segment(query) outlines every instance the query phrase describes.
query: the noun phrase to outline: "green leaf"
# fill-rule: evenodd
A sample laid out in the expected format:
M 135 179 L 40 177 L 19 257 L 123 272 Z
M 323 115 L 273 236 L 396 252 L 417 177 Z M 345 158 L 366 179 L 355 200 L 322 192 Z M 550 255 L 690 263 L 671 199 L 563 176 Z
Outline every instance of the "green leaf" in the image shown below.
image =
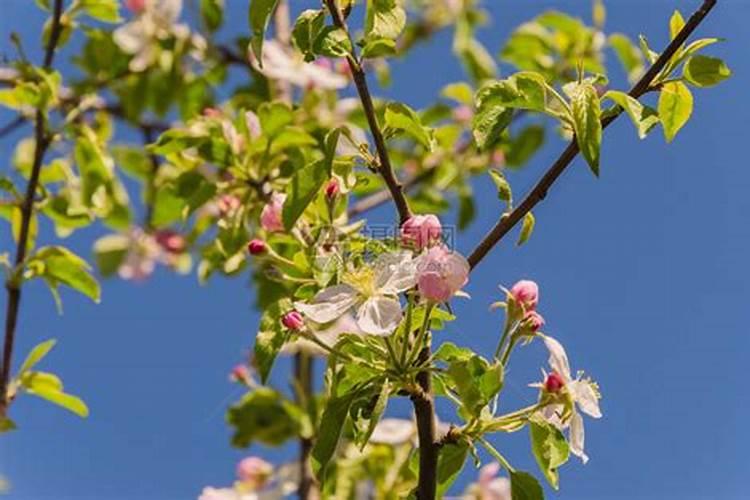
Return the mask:
M 670 29 L 670 40 L 674 40 L 684 26 L 685 22 L 683 17 L 679 10 L 675 10 L 673 14 L 670 19 L 669 27 Z
M 645 138 L 649 131 L 660 122 L 658 113 L 652 108 L 642 105 L 638 100 L 623 92 L 611 90 L 607 92 L 603 97 L 611 100 L 624 109 L 630 118 L 636 128 L 639 138 L 641 139 Z
M 227 413 L 227 423 L 235 429 L 231 441 L 232 445 L 239 448 L 245 448 L 256 442 L 269 446 L 278 446 L 289 439 L 298 435 L 299 423 L 294 417 L 287 402 L 283 400 L 281 395 L 272 389 L 261 387 L 247 394 L 236 404 L 230 407 Z
M 251 0 L 249 12 L 249 24 L 252 36 L 251 41 L 251 48 L 260 67 L 262 67 L 262 49 L 266 30 L 271 16 L 279 0 Z
M 600 101 L 596 89 L 593 85 L 585 82 L 577 85 L 571 93 L 571 107 L 574 127 L 577 143 L 584 157 L 595 175 L 599 176 L 599 161 L 602 136 L 601 113 Z
M 616 33 L 609 36 L 609 42 L 627 74 L 630 81 L 633 81 L 640 76 L 644 68 L 644 59 L 642 54 L 638 47 L 624 34 Z
M 119 14 L 119 9 L 118 0 L 77 0 L 79 1 L 78 5 L 91 17 L 97 20 L 108 23 L 118 23 L 122 21 L 122 19 Z
M 535 226 L 535 218 L 531 212 L 527 212 L 523 219 L 520 233 L 518 241 L 516 246 L 520 246 L 527 242 L 531 235 Z
M 214 32 L 219 29 L 223 21 L 224 5 L 223 0 L 200 0 L 200 11 L 201 17 L 205 25 L 209 32 Z
M 695 55 L 689 58 L 683 69 L 683 75 L 688 82 L 698 87 L 710 87 L 718 84 L 730 77 L 732 73 L 726 64 L 721 59 L 699 55 Z
M 390 56 L 396 54 L 396 41 L 386 38 L 375 38 L 367 41 L 362 49 L 361 57 L 366 59 L 371 58 L 376 58 Z
M 544 493 L 540 484 L 531 474 L 515 471 L 517 472 L 511 472 L 511 492 L 512 500 L 544 500 Z
M 59 246 L 47 246 L 39 249 L 35 255 L 29 260 L 27 267 L 32 276 L 42 276 L 52 289 L 56 289 L 59 284 L 65 285 L 85 295 L 98 303 L 100 299 L 100 288 L 98 282 L 90 273 L 90 267 L 87 262 L 66 248 Z
M 59 378 L 52 374 L 41 372 L 27 372 L 22 379 L 22 383 L 24 390 L 28 393 L 47 400 L 70 411 L 83 418 L 89 416 L 89 410 L 85 403 L 79 398 L 64 392 L 62 383 Z
M 50 339 L 38 344 L 30 351 L 20 368 L 17 376 L 21 376 L 23 373 L 28 371 L 32 368 L 47 355 L 56 343 L 56 339 Z
M 465 105 L 472 105 L 473 101 L 473 91 L 470 85 L 464 82 L 457 82 L 459 83 L 447 84 L 441 91 L 441 96 L 448 98 Z
M 499 142 L 503 132 L 511 122 L 513 114 L 513 109 L 504 107 L 499 105 L 485 104 L 479 107 L 473 119 L 472 127 L 473 131 L 473 136 L 478 148 L 484 151 L 489 149 Z
M 502 388 L 504 377 L 503 367 L 499 362 L 491 364 L 485 359 L 466 348 L 460 348 L 451 343 L 444 343 L 436 353 L 435 358 L 443 361 L 448 364 L 446 372 L 453 382 L 454 388 L 462 404 L 464 417 L 477 417 L 483 409 Z
M 110 276 L 117 272 L 127 255 L 131 244 L 130 240 L 127 236 L 120 234 L 110 234 L 99 238 L 94 244 L 93 248 L 97 267 L 102 276 Z
M 283 299 L 271 306 L 266 308 L 261 318 L 259 330 L 256 336 L 254 351 L 254 366 L 256 367 L 262 383 L 266 383 L 274 362 L 280 350 L 288 340 L 290 335 L 290 329 L 284 328 L 281 322 L 281 316 L 291 308 L 291 302 L 287 299 Z
M 529 428 L 532 450 L 538 465 L 544 474 L 546 479 L 554 489 L 558 489 L 559 485 L 559 481 L 558 468 L 568 460 L 570 452 L 568 443 L 560 430 L 556 427 L 546 422 L 540 420 L 532 419 L 529 423 Z
M 500 171 L 493 169 L 491 169 L 488 171 L 491 178 L 497 189 L 499 199 L 505 202 L 510 206 L 512 205 L 512 191 L 510 185 Z
M 302 214 L 315 197 L 328 177 L 328 170 L 324 160 L 319 160 L 309 164 L 296 172 L 292 178 L 286 189 L 287 197 L 282 212 L 282 219 L 284 226 L 287 231 L 291 229 Z
M 309 62 L 315 59 L 315 55 L 313 52 L 313 46 L 315 41 L 325 26 L 325 12 L 321 9 L 315 10 L 309 9 L 302 12 L 296 20 L 292 33 L 292 38 L 294 43 L 297 47 L 305 56 L 305 61 Z
M 399 103 L 389 103 L 386 107 L 384 116 L 387 132 L 402 131 L 424 146 L 427 150 L 432 150 L 434 146 L 434 138 L 432 129 L 424 126 L 416 112 L 405 104 Z
M 534 111 L 545 112 L 547 103 L 547 94 L 550 88 L 541 74 L 533 72 L 519 72 L 504 80 L 497 80 L 484 85 L 478 92 L 475 99 L 479 108 L 489 102 L 495 105 L 513 108 L 526 109 Z
M 670 82 L 663 85 L 660 94 L 658 104 L 658 109 L 659 117 L 662 123 L 665 137 L 667 142 L 671 142 L 679 131 L 687 122 L 692 114 L 693 104 L 693 98 L 691 93 L 687 86 L 681 82 Z
M 311 459 L 313 470 L 322 483 L 324 479 L 327 465 L 335 452 L 344 427 L 349 410 L 357 394 L 357 391 L 351 391 L 341 396 L 333 396 L 328 400 L 320 421 L 320 428 L 317 434 L 317 438 L 311 453 Z
M 313 53 L 330 57 L 345 57 L 352 52 L 352 48 L 351 41 L 347 33 L 342 29 L 331 26 L 326 26 L 318 35 L 313 44 Z
M 529 125 L 522 130 L 517 136 L 512 136 L 504 146 L 505 162 L 509 167 L 520 167 L 526 164 L 529 160 L 539 149 L 543 145 L 545 136 L 545 130 L 543 126 L 535 125 Z
M 448 443 L 442 446 L 439 451 L 437 470 L 437 494 L 438 498 L 442 498 L 448 491 L 463 468 L 469 452 L 469 443 L 462 441 L 458 443 Z
M 367 444 L 383 414 L 385 411 L 392 386 L 388 380 L 386 379 L 383 383 L 374 402 L 369 409 L 369 413 L 366 417 L 367 425 L 365 432 L 355 436 L 361 450 L 363 450 Z
M 367 7 L 365 21 L 365 36 L 367 40 L 384 38 L 394 40 L 400 35 L 406 24 L 406 11 L 398 4 L 397 0 L 367 0 Z

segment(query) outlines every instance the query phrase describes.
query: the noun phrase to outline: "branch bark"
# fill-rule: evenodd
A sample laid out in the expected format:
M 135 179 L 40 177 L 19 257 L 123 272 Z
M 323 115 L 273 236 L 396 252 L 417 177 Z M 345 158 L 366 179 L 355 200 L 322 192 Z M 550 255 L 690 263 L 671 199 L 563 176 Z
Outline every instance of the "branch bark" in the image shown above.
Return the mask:
M 314 371 L 313 358 L 304 352 L 300 352 L 295 355 L 294 362 L 294 370 L 296 387 L 297 401 L 300 406 L 307 408 L 309 403 L 309 399 L 313 393 L 313 377 Z M 306 500 L 315 498 L 315 483 L 312 472 L 310 461 L 310 455 L 314 444 L 310 438 L 300 437 L 300 447 L 298 497 L 302 500 Z
M 361 100 L 370 131 L 373 137 L 379 160 L 378 170 L 384 180 L 398 211 L 401 225 L 412 215 L 401 184 L 397 180 L 390 160 L 385 139 L 378 123 L 374 106 L 365 75 L 361 65 L 354 54 L 347 56 L 347 61 L 359 96 Z M 348 28 L 336 0 L 324 0 L 331 15 L 335 26 L 348 34 Z
M 436 428 L 434 399 L 432 387 L 431 373 L 427 370 L 418 374 L 416 379 L 421 391 L 411 396 L 414 409 L 419 441 L 419 470 L 416 494 L 417 500 L 432 500 L 436 498 L 437 474 L 439 447 Z M 417 360 L 418 364 L 425 363 L 431 355 L 430 340 L 428 340 L 428 344 L 420 353 Z
M 546 197 L 548 191 L 579 153 L 575 137 L 518 206 L 508 214 L 504 214 L 497 223 L 486 235 L 468 257 L 468 262 L 473 270 L 479 263 L 500 240 L 539 203 Z M 682 29 L 648 70 L 633 87 L 629 92 L 630 96 L 637 99 L 650 90 L 652 83 L 672 57 L 682 45 L 701 23 L 716 4 L 718 0 L 705 0 L 700 8 L 694 12 Z M 606 129 L 623 111 L 620 107 L 616 113 L 602 120 L 602 127 Z
M 44 157 L 51 140 L 47 130 L 46 117 L 44 111 L 40 109 L 36 111 L 35 124 L 35 145 L 33 163 L 21 209 L 21 221 L 14 263 L 16 271 L 23 265 L 28 250 L 29 230 L 34 208 L 34 199 L 38 187 L 40 173 Z M 0 370 L 0 417 L 5 417 L 9 403 L 8 389 L 18 316 L 21 299 L 21 285 L 16 278 L 5 283 L 8 296 L 7 302 L 2 366 Z M 63 4 L 63 0 L 55 0 L 52 19 L 50 34 L 45 50 L 43 67 L 47 70 L 51 69 L 56 47 L 61 34 L 61 20 Z

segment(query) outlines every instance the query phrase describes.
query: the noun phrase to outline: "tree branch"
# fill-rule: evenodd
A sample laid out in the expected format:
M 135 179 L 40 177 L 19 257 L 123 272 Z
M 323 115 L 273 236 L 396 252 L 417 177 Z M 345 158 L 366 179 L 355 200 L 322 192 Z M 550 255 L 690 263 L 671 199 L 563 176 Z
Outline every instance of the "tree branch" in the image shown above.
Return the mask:
M 39 108 L 36 113 L 35 124 L 35 143 L 33 163 L 21 209 L 21 221 L 14 263 L 16 271 L 23 265 L 28 248 L 29 230 L 34 208 L 34 199 L 38 186 L 40 173 L 45 153 L 50 143 L 50 139 L 47 129 L 45 112 Z M 5 331 L 2 364 L 0 372 L 0 417 L 5 417 L 9 405 L 8 388 L 18 315 L 21 298 L 21 285 L 17 279 L 11 279 L 6 284 L 8 295 L 6 311 Z M 45 50 L 43 68 L 47 70 L 51 69 L 56 47 L 60 37 L 63 0 L 55 0 L 52 18 L 50 34 Z
M 502 216 L 498 222 L 487 234 L 468 257 L 468 262 L 473 270 L 479 263 L 500 240 L 540 202 L 546 197 L 548 191 L 577 155 L 579 151 L 575 137 L 557 159 L 518 206 L 511 212 Z M 633 87 L 629 92 L 630 96 L 637 99 L 650 90 L 652 81 L 656 78 L 672 57 L 687 39 L 700 24 L 716 4 L 718 0 L 705 0 L 700 8 L 694 12 L 682 29 L 648 70 Z M 602 127 L 605 128 L 610 124 L 624 111 L 619 107 L 614 114 L 602 119 Z
M 294 362 L 294 371 L 298 404 L 303 408 L 307 409 L 309 405 L 309 398 L 313 397 L 313 375 L 314 371 L 313 358 L 308 354 L 301 351 L 295 355 Z M 313 497 L 315 490 L 315 483 L 310 462 L 310 456 L 314 442 L 309 438 L 299 437 L 300 448 L 298 498 L 301 500 L 306 500 Z
M 348 217 L 352 218 L 377 207 L 385 203 L 391 199 L 390 191 L 386 188 L 359 199 L 348 211 Z M 418 185 L 432 177 L 435 172 L 435 168 L 430 168 L 402 182 L 402 190 L 406 191 Z
M 398 211 L 400 223 L 405 222 L 412 214 L 404 195 L 403 188 L 395 177 L 384 137 L 378 123 L 374 106 L 362 66 L 353 54 L 346 57 L 359 96 L 362 103 L 364 112 L 377 150 L 379 161 L 378 170 L 384 180 Z M 348 33 L 348 29 L 343 16 L 335 0 L 324 0 L 332 17 L 334 25 Z
M 436 429 L 434 401 L 432 387 L 431 374 L 429 370 L 424 370 L 415 377 L 422 391 L 411 395 L 417 427 L 419 444 L 419 467 L 418 482 L 416 490 L 416 500 L 432 500 L 436 497 L 437 473 L 439 446 Z M 422 350 L 417 359 L 417 364 L 425 363 L 431 355 L 430 340 Z

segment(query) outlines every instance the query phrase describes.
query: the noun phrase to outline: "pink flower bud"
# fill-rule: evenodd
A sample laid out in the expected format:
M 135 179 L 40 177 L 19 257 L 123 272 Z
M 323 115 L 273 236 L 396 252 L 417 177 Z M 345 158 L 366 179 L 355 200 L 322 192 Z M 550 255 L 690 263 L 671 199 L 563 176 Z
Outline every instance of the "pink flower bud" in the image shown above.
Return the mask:
M 244 483 L 252 489 L 259 489 L 263 487 L 273 473 L 273 468 L 271 464 L 258 457 L 250 456 L 240 461 L 237 466 L 236 473 L 239 480 Z
M 538 286 L 534 281 L 526 280 L 519 281 L 511 288 L 510 293 L 513 298 L 524 307 L 525 310 L 535 310 L 539 300 L 539 291 Z
M 524 317 L 525 323 L 531 331 L 536 332 L 545 325 L 545 321 L 543 317 L 537 312 L 533 310 L 529 310 Z
M 261 255 L 267 251 L 267 247 L 266 243 L 262 240 L 258 239 L 254 239 L 249 242 L 247 246 L 248 252 L 252 255 Z
M 421 250 L 434 244 L 440 241 L 442 234 L 442 228 L 439 219 L 432 213 L 427 215 L 415 215 L 406 220 L 401 227 L 401 236 L 402 244 Z
M 304 326 L 304 320 L 302 315 L 297 311 L 290 311 L 283 316 L 281 321 L 284 327 L 296 331 L 301 330 Z
M 261 213 L 260 219 L 261 225 L 266 231 L 273 232 L 280 232 L 284 230 L 282 219 L 282 211 L 286 195 L 281 193 L 273 193 L 270 202 L 265 205 Z
M 561 375 L 554 371 L 547 376 L 547 377 L 544 383 L 544 389 L 548 392 L 553 393 L 557 393 L 565 386 L 565 381 Z
M 335 178 L 331 178 L 327 184 L 325 190 L 325 194 L 328 199 L 332 199 L 337 196 L 340 190 L 338 180 Z
M 146 6 L 146 0 L 125 0 L 124 4 L 127 9 L 136 14 L 140 13 L 145 10 Z
M 454 108 L 452 113 L 455 121 L 462 123 L 467 123 L 471 121 L 473 117 L 474 113 L 472 108 L 465 105 L 461 105 Z
M 158 231 L 155 235 L 156 242 L 165 250 L 170 253 L 174 253 L 175 254 L 184 252 L 186 248 L 186 242 L 184 237 L 175 231 L 165 229 Z
M 417 265 L 417 281 L 418 289 L 422 297 L 432 302 L 446 302 L 468 282 L 469 266 L 464 257 L 457 253 L 452 252 L 443 246 L 434 246 L 419 258 Z
M 245 365 L 239 364 L 232 369 L 230 376 L 230 379 L 235 382 L 246 383 L 250 380 L 250 374 L 248 369 Z

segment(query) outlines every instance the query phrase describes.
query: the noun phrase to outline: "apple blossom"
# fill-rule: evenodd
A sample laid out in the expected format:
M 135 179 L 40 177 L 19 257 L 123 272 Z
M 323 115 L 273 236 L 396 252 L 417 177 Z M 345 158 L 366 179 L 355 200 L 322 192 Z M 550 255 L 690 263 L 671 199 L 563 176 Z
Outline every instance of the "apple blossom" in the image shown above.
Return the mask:
M 170 253 L 181 253 L 185 251 L 187 243 L 182 235 L 172 230 L 164 229 L 156 232 L 155 235 L 156 242 L 166 251 Z
M 145 9 L 147 0 L 125 0 L 124 4 L 127 9 L 136 14 L 141 13 Z
M 309 327 L 311 331 L 311 335 L 314 335 L 318 342 L 328 346 L 333 346 L 340 335 L 347 334 L 361 335 L 363 333 L 357 324 L 355 318 L 350 314 L 345 314 L 323 328 L 316 324 L 310 321 Z M 281 353 L 287 355 L 291 355 L 303 352 L 313 356 L 328 356 L 328 351 L 316 343 L 301 335 L 300 337 L 285 344 L 281 349 Z
M 565 385 L 565 381 L 559 373 L 553 371 L 548 374 L 544 382 L 544 389 L 548 392 L 552 393 L 556 393 L 560 391 Z
M 327 182 L 325 189 L 325 194 L 328 199 L 332 199 L 337 196 L 340 190 L 339 183 L 336 178 L 332 178 Z
M 541 314 L 534 310 L 530 310 L 525 314 L 524 319 L 524 323 L 527 328 L 532 332 L 536 332 L 540 330 L 545 324 L 545 320 Z
M 442 227 L 438 218 L 432 214 L 426 215 L 416 215 L 412 216 L 403 223 L 401 227 L 401 240 L 404 245 L 411 247 L 419 251 L 440 242 L 442 234 Z
M 248 252 L 252 255 L 260 255 L 266 252 L 268 248 L 266 244 L 263 240 L 259 239 L 254 239 L 249 242 L 247 246 Z
M 283 326 L 291 330 L 297 331 L 302 329 L 305 325 L 303 316 L 297 311 L 290 311 L 283 316 L 281 321 L 282 321 Z
M 238 463 L 236 471 L 238 479 L 248 486 L 253 489 L 260 489 L 266 484 L 273 472 L 273 468 L 271 464 L 260 458 L 255 456 L 251 456 L 243 459 Z
M 534 281 L 528 280 L 522 280 L 514 284 L 510 291 L 510 294 L 514 300 L 523 306 L 527 311 L 536 309 L 539 299 L 539 290 L 538 286 Z
M 230 374 L 230 380 L 236 382 L 244 383 L 248 383 L 251 377 L 248 368 L 243 364 L 237 364 L 232 370 Z
M 254 68 L 268 78 L 275 80 L 284 81 L 304 89 L 316 88 L 325 90 L 345 88 L 349 82 L 347 78 L 320 64 L 310 63 L 305 62 L 301 54 L 285 47 L 274 40 L 269 40 L 264 44 L 262 57 L 263 61 L 262 68 L 254 55 L 250 52 L 250 61 Z
M 551 384 L 556 385 L 562 382 L 562 390 L 568 399 L 569 403 L 561 402 L 548 405 L 540 412 L 544 419 L 561 429 L 569 428 L 570 452 L 581 458 L 583 464 L 589 460 L 584 451 L 584 445 L 585 437 L 583 421 L 578 409 L 594 418 L 601 418 L 602 414 L 600 410 L 598 401 L 600 397 L 597 385 L 588 378 L 584 379 L 581 375 L 573 379 L 566 352 L 561 344 L 555 338 L 544 336 L 544 342 L 550 354 L 549 361 L 553 373 L 560 377 Z M 546 377 L 545 383 L 536 385 L 545 388 L 550 377 Z
M 286 199 L 286 194 L 280 193 L 273 193 L 269 202 L 263 208 L 261 213 L 260 220 L 262 228 L 270 232 L 279 232 L 284 230 L 282 219 L 282 215 L 283 205 Z
M 497 462 L 493 462 L 482 467 L 479 472 L 479 476 L 476 490 L 476 496 L 477 500 L 511 500 L 511 487 L 510 480 L 506 477 L 497 476 L 500 471 L 500 466 Z
M 389 335 L 398 325 L 402 317 L 401 305 L 398 299 L 398 294 L 413 287 L 416 282 L 416 264 L 410 252 L 402 251 L 382 254 L 370 265 L 345 274 L 340 284 L 327 288 L 318 293 L 310 303 L 296 302 L 295 307 L 307 317 L 318 323 L 327 323 L 338 318 L 351 309 L 357 309 L 357 324 L 364 333 L 375 335 Z
M 420 294 L 426 299 L 433 302 L 446 302 L 468 282 L 468 275 L 470 271 L 470 266 L 464 257 L 458 253 L 451 251 L 443 246 L 435 246 L 419 257 L 417 267 L 417 283 Z

